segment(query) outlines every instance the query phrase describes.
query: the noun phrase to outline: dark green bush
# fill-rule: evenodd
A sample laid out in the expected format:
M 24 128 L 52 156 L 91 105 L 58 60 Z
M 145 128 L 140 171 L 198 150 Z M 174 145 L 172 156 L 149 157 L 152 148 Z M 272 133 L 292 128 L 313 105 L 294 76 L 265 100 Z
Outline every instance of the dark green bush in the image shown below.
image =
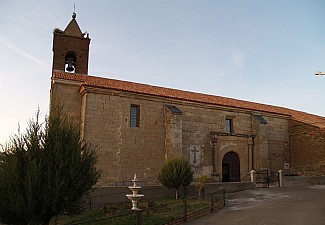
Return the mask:
M 175 188 L 176 192 L 176 200 L 178 197 L 178 192 L 180 187 L 184 187 L 185 188 L 189 185 L 190 185 L 193 180 L 193 172 L 191 168 L 191 166 L 188 161 L 182 158 L 174 158 L 169 160 L 165 163 L 158 176 L 158 179 L 161 184 L 168 188 Z
M 18 134 L 10 139 L 9 143 L 3 148 L 3 153 L 0 154 L 0 223 L 9 224 L 34 224 L 48 224 L 54 216 L 64 214 L 68 215 L 79 213 L 83 208 L 82 197 L 89 192 L 99 179 L 99 172 L 94 168 L 97 160 L 95 148 L 86 143 L 81 140 L 79 129 L 73 126 L 64 115 L 61 107 L 52 107 L 48 120 L 43 124 L 39 122 L 39 112 L 36 119 L 29 122 L 27 130 L 25 134 Z

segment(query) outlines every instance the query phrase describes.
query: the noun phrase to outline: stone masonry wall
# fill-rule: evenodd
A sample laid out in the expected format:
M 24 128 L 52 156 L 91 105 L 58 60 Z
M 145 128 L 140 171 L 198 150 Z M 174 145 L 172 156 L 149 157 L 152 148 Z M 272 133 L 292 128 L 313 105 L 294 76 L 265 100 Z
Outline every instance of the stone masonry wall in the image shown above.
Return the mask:
M 184 155 L 190 155 L 190 145 L 201 145 L 201 164 L 195 167 L 196 175 L 204 175 L 211 177 L 212 172 L 218 174 L 218 176 L 214 177 L 217 181 L 221 181 L 222 177 L 222 160 L 226 153 L 233 151 L 239 156 L 240 162 L 240 168 L 241 180 L 247 180 L 248 166 L 248 141 L 246 137 L 226 136 L 218 136 L 216 147 L 214 154 L 215 162 L 213 162 L 213 145 L 212 145 L 210 132 L 226 133 L 225 121 L 227 116 L 233 117 L 233 127 L 234 133 L 243 134 L 250 134 L 251 130 L 250 121 L 252 116 L 248 113 L 221 110 L 216 107 L 201 105 L 197 105 L 187 105 L 180 107 L 183 111 L 183 148 Z M 216 171 L 213 171 L 213 164 L 215 164 Z
M 298 175 L 311 176 L 325 176 L 325 130 L 298 121 L 290 120 L 290 141 L 291 163 L 291 172 Z
M 102 178 L 98 185 L 106 186 L 113 185 L 118 185 L 132 179 L 135 172 L 139 179 L 147 184 L 157 183 L 157 175 L 165 161 L 168 152 L 177 153 L 191 162 L 195 171 L 195 176 L 204 175 L 213 180 L 222 181 L 222 159 L 229 152 L 235 152 L 240 160 L 240 177 L 241 181 L 249 180 L 249 172 L 252 167 L 250 160 L 250 149 L 252 149 L 254 169 L 274 167 L 274 170 L 279 168 L 286 160 L 286 143 L 288 139 L 288 123 L 286 118 L 274 115 L 263 115 L 269 123 L 265 125 L 259 124 L 252 112 L 241 109 L 221 108 L 217 106 L 142 95 L 97 88 L 85 87 L 78 92 L 80 86 L 76 84 L 64 84 L 56 83 L 52 88 L 52 93 L 63 95 L 67 106 L 66 110 L 81 126 L 84 138 L 98 148 L 99 161 L 97 165 L 102 172 Z M 130 127 L 130 105 L 140 105 L 140 127 Z M 174 115 L 166 110 L 166 104 L 175 106 L 182 111 L 181 115 Z M 226 118 L 232 118 L 233 124 L 233 134 L 227 134 L 225 123 Z M 218 134 L 214 150 L 212 142 L 211 131 Z M 268 162 L 271 158 L 280 162 Z M 254 142 L 251 135 L 255 135 Z
M 165 120 L 165 133 L 166 131 L 165 138 L 165 159 L 169 159 L 175 157 L 182 157 L 182 136 L 183 132 L 182 125 L 182 114 L 180 113 L 173 113 L 166 107 L 164 108 Z
M 54 32 L 53 45 L 53 69 L 56 70 L 60 70 L 65 71 L 65 57 L 68 52 L 71 51 L 75 53 L 77 58 L 76 57 L 75 67 L 76 73 L 87 74 L 88 72 L 88 67 L 89 47 L 90 39 L 88 38 L 76 37 L 63 35 L 55 33 Z
M 62 104 L 64 112 L 65 112 L 71 121 L 77 125 L 80 125 L 81 120 L 81 116 L 80 112 L 81 108 L 81 97 L 78 91 L 81 83 L 75 82 L 60 81 L 56 80 L 57 81 L 52 81 L 52 84 L 50 96 L 50 100 L 51 104 L 54 102 L 58 102 L 58 104 Z
M 261 124 L 256 118 L 252 117 L 253 133 L 257 135 L 254 139 L 254 170 L 269 170 L 270 173 L 277 174 L 277 171 L 281 169 L 284 170 L 284 163 L 290 163 L 289 156 L 289 129 L 288 118 L 284 117 L 277 117 L 269 114 L 263 117 L 267 122 L 267 124 Z
M 256 135 L 254 139 L 254 151 L 253 160 L 254 164 L 253 168 L 257 171 L 263 169 L 268 169 L 269 167 L 268 153 L 267 136 L 267 126 L 270 124 L 260 124 L 260 122 L 252 116 L 252 126 L 253 134 L 255 134 Z
M 98 146 L 99 161 L 98 167 L 102 172 L 102 178 L 99 185 L 115 185 L 125 181 L 131 181 L 135 172 L 140 180 L 149 184 L 154 181 L 156 182 L 157 172 L 162 166 L 165 160 L 165 131 L 164 104 L 143 99 L 139 96 L 134 96 L 123 93 L 114 92 L 96 93 L 96 90 L 88 90 L 83 93 L 84 102 L 84 135 L 86 140 Z M 131 104 L 140 106 L 140 127 L 130 127 L 130 108 Z
M 280 169 L 284 171 L 285 174 L 290 172 L 285 166 L 285 164 L 290 164 L 290 160 L 289 153 L 290 155 L 289 146 L 289 124 L 288 119 L 272 118 L 268 118 L 268 122 L 266 131 L 267 135 L 268 155 L 269 167 L 271 172 L 277 175 L 277 173 Z

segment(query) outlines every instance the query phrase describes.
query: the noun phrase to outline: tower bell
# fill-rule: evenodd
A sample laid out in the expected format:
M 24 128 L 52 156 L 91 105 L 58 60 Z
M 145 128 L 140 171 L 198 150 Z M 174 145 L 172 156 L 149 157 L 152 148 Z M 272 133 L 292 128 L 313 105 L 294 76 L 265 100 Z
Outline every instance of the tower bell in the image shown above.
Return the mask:
M 60 70 L 73 73 L 88 74 L 88 67 L 89 49 L 90 39 L 88 33 L 82 33 L 76 20 L 76 13 L 73 12 L 72 19 L 65 29 L 64 31 L 56 28 L 53 33 L 54 34 L 53 41 L 53 70 Z

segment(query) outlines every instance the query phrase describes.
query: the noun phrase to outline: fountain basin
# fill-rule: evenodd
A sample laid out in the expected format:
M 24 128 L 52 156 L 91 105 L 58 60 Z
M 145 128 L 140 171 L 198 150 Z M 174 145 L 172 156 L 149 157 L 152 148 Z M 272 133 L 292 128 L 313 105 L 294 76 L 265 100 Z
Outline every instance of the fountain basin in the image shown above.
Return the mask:
M 143 198 L 144 195 L 142 194 L 127 194 L 126 197 L 128 197 L 132 202 L 132 210 L 141 210 L 138 207 L 138 202 L 139 202 L 141 198 Z
M 136 185 L 138 181 L 136 177 L 136 174 L 134 174 L 134 179 L 132 180 L 133 184 L 133 186 L 129 186 L 129 188 L 132 192 L 132 194 L 127 194 L 126 197 L 128 197 L 132 202 L 132 210 L 141 210 L 138 207 L 138 202 L 145 196 L 142 194 L 138 194 L 138 193 L 141 189 L 141 187 Z

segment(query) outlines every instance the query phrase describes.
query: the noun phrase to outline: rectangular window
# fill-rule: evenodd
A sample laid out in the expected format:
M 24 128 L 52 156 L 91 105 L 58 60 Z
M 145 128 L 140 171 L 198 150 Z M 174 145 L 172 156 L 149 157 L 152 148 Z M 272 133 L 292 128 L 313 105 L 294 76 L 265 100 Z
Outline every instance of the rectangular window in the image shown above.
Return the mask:
M 140 111 L 140 106 L 138 105 L 131 105 L 130 110 L 130 127 L 139 127 Z
M 226 133 L 233 133 L 233 123 L 232 119 L 226 119 Z

